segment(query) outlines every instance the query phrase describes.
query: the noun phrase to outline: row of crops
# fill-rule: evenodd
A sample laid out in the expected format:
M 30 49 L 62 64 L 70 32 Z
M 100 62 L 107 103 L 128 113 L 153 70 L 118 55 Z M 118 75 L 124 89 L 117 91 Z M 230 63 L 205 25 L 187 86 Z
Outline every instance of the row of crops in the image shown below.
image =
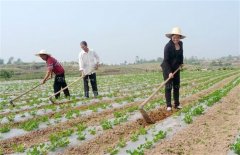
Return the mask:
M 138 106 L 152 93 L 163 80 L 161 73 L 130 74 L 124 75 L 100 76 L 97 78 L 100 94 L 98 98 L 91 98 L 87 99 L 83 97 L 83 85 L 81 81 L 70 88 L 71 98 L 66 100 L 63 96 L 57 102 L 60 104 L 51 104 L 47 97 L 53 93 L 52 82 L 51 80 L 44 85 L 40 87 L 16 101 L 16 106 L 12 107 L 9 103 L 10 99 L 15 97 L 37 84 L 38 80 L 20 81 L 13 81 L 1 82 L 0 87 L 1 92 L 0 95 L 0 152 L 4 153 L 31 154 L 77 154 L 96 154 L 96 152 L 103 154 L 144 154 L 145 149 L 150 149 L 157 143 L 163 139 L 169 137 L 186 125 L 192 123 L 196 117 L 205 113 L 210 107 L 216 103 L 232 89 L 240 83 L 239 71 L 235 70 L 225 70 L 221 71 L 183 71 L 181 74 L 181 100 L 184 108 L 180 111 L 174 111 L 168 114 L 165 109 L 164 93 L 162 89 L 145 108 L 152 116 L 156 119 L 157 123 L 153 125 L 146 124 L 138 110 Z M 166 126 L 164 120 L 173 125 L 180 124 L 181 127 L 173 129 L 172 125 Z M 67 78 L 69 84 L 77 78 Z

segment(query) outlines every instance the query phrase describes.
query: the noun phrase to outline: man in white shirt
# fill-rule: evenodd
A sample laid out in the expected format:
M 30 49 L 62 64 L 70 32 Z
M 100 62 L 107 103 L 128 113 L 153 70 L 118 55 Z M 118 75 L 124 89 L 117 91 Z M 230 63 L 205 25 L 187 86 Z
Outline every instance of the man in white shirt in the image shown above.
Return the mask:
M 84 94 L 86 98 L 89 98 L 89 92 L 88 79 L 90 79 L 90 84 L 91 82 L 92 89 L 94 96 L 95 97 L 99 96 L 98 95 L 97 83 L 95 70 L 97 70 L 99 66 L 99 58 L 97 54 L 94 50 L 88 48 L 87 42 L 86 41 L 82 41 L 80 44 L 80 46 L 82 50 L 79 54 L 79 70 L 80 70 L 82 75 L 85 75 L 84 80 L 83 78 L 84 84 Z

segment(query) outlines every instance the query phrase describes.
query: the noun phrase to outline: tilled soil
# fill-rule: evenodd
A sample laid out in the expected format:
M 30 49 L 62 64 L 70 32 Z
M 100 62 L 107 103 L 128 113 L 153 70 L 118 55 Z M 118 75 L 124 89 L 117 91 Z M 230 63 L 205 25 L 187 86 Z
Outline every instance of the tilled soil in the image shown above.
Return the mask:
M 94 105 L 99 103 L 100 102 L 105 102 L 109 103 L 113 102 L 112 100 L 108 101 L 110 100 L 102 100 L 95 102 L 88 105 L 83 105 L 79 106 L 80 109 L 79 110 L 87 109 L 85 108 L 88 107 L 90 105 Z M 183 81 L 187 81 L 184 83 L 193 83 L 199 80 L 204 79 L 209 77 L 202 77 L 198 79 L 197 78 L 192 80 L 183 79 Z M 15 111 L 14 114 L 17 114 L 29 111 L 33 110 L 32 109 L 31 107 L 30 109 L 26 109 L 20 110 Z M 0 114 L 0 116 L 4 116 L 12 114 L 14 112 L 8 111 L 10 112 L 5 112 Z M 38 107 L 34 108 L 34 110 L 42 109 L 47 106 L 49 105 L 47 103 L 46 105 L 42 105 Z M 68 102 L 63 102 L 57 104 L 65 104 L 70 102 L 71 104 L 71 101 L 66 101 Z M 151 87 L 158 87 L 159 85 L 160 84 L 155 84 Z M 120 99 L 125 97 L 125 96 L 123 97 L 117 97 L 117 99 Z M 81 99 L 77 99 L 76 102 L 81 101 Z M 232 73 L 228 73 L 227 75 L 232 75 Z M 212 80 L 215 78 L 211 79 Z
M 31 132 L 25 135 L 12 138 L 6 140 L 0 141 L 0 145 L 5 153 L 12 153 L 13 151 L 12 145 L 16 144 L 23 144 L 27 148 L 31 146 L 39 143 L 48 141 L 48 138 L 51 133 L 57 132 L 66 129 L 72 128 L 76 124 L 84 122 L 88 125 L 93 125 L 95 124 L 104 118 L 111 118 L 114 111 L 118 110 L 122 110 L 125 108 L 135 105 L 138 105 L 142 102 L 135 102 L 124 107 L 111 109 L 100 113 L 95 113 L 90 116 L 87 116 L 69 120 L 66 122 L 60 123 L 54 126 L 49 127 L 44 129 Z M 66 154 L 93 154 L 102 153 L 110 146 L 108 145 L 113 145 L 117 143 L 116 139 L 119 139 L 120 135 L 123 137 L 129 137 L 130 133 L 137 130 L 141 126 L 149 125 L 142 119 L 139 120 L 125 123 L 125 124 L 117 126 L 112 130 L 105 132 L 99 136 L 92 140 L 84 143 L 79 147 L 70 148 L 66 149 Z M 201 91 L 200 92 L 185 98 L 180 102 L 184 105 L 194 101 L 208 94 L 213 91 L 222 87 L 237 76 L 231 76 L 214 85 L 208 89 Z M 151 111 L 149 116 L 153 116 L 152 120 L 158 121 L 162 120 L 171 115 L 172 113 L 166 112 L 165 108 L 161 108 Z M 116 141 L 108 141 L 109 135 L 110 135 L 111 139 Z M 123 133 L 120 131 L 124 131 L 123 135 L 114 133 Z
M 138 119 L 138 120 L 126 123 L 118 126 L 111 130 L 109 130 L 96 137 L 96 138 L 82 144 L 82 145 L 74 147 L 71 147 L 65 150 L 66 151 L 62 154 L 79 154 L 77 155 L 86 154 L 104 154 L 107 149 L 117 144 L 120 137 L 122 137 L 127 140 L 129 140 L 132 133 L 138 129 L 142 126 L 146 128 L 150 125 L 146 123 L 143 119 Z M 181 101 L 182 104 L 185 105 L 189 104 L 206 95 L 207 95 L 215 90 L 220 88 L 227 84 L 227 83 L 232 80 L 237 76 L 235 76 L 223 80 L 223 81 L 205 90 L 190 96 L 183 99 Z M 175 111 L 171 112 L 167 112 L 165 108 L 161 107 L 161 108 L 153 110 L 152 110 L 149 115 L 153 121 L 158 122 L 168 117 L 174 113 Z
M 114 102 L 111 100 L 103 100 L 101 101 L 93 102 L 93 103 L 86 105 L 84 105 L 84 104 L 77 107 L 68 108 L 60 111 L 58 113 L 64 114 L 65 113 L 71 110 L 84 110 L 88 109 L 89 106 L 92 106 L 102 103 L 110 104 Z M 53 111 L 54 112 L 50 112 L 50 113 L 39 116 L 37 116 L 30 119 L 37 119 L 42 117 L 43 116 L 48 116 L 49 119 L 53 118 L 55 116 L 53 115 L 57 113 Z M 15 122 L 10 125 L 13 127 L 17 127 L 21 124 L 25 122 L 29 121 L 29 119 L 21 121 L 18 122 Z M 63 104 L 67 104 L 67 102 L 63 102 L 65 103 L 60 103 Z M 3 124 L 1 125 L 0 126 L 1 127 L 5 125 Z M 25 110 L 24 112 L 28 111 L 29 110 Z
M 209 109 L 206 114 L 200 116 L 191 124 L 186 128 L 175 135 L 172 139 L 168 140 L 164 140 L 160 143 L 156 145 L 153 149 L 146 151 L 145 154 L 153 155 L 154 154 L 158 155 L 161 154 L 167 155 L 176 154 L 181 155 L 179 154 L 194 155 L 226 155 L 229 149 L 230 144 L 233 142 L 239 131 L 240 125 L 240 85 L 231 90 L 227 96 L 223 98 L 220 102 Z

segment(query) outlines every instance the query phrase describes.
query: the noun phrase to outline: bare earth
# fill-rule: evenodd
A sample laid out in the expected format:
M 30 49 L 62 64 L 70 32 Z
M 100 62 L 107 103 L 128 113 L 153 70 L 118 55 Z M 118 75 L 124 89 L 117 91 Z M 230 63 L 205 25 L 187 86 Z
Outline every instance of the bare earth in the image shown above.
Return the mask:
M 13 153 L 13 149 L 12 144 L 23 144 L 27 148 L 35 144 L 48 141 L 49 139 L 49 134 L 66 129 L 72 128 L 75 124 L 84 122 L 88 125 L 98 124 L 98 122 L 104 118 L 108 119 L 113 117 L 113 112 L 116 111 L 121 111 L 121 110 L 134 105 L 138 105 L 142 102 L 133 102 L 129 104 L 119 108 L 110 109 L 100 113 L 94 113 L 89 116 L 85 116 L 66 121 L 58 124 L 54 126 L 51 126 L 41 130 L 36 130 L 24 135 L 16 137 L 10 139 L 2 140 L 0 143 L 5 153 Z M 107 131 L 93 139 L 86 142 L 78 146 L 70 147 L 64 150 L 63 154 L 103 154 L 109 147 L 113 146 L 118 143 L 119 138 L 122 137 L 125 139 L 130 139 L 129 136 L 141 126 L 147 127 L 148 126 L 143 119 L 138 119 L 140 120 L 130 122 L 114 127 L 114 129 Z M 221 88 L 229 82 L 234 79 L 240 75 L 235 75 L 227 78 L 215 84 L 209 88 L 201 91 L 197 93 L 180 100 L 183 105 L 187 105 L 212 92 L 217 89 Z M 161 107 L 161 108 L 153 110 L 149 114 L 152 119 L 158 122 L 173 114 L 166 111 L 165 107 Z
M 147 151 L 144 153 L 149 155 L 158 154 L 156 155 L 162 154 L 167 155 L 171 154 L 202 155 L 226 155 L 229 149 L 230 144 L 234 141 L 235 137 L 239 134 L 240 126 L 240 87 L 239 85 L 232 90 L 231 90 L 229 94 L 220 101 L 220 104 L 216 104 L 207 111 L 204 115 L 200 116 L 190 125 L 185 129 L 177 133 L 172 139 L 168 140 L 164 140 L 160 143 L 156 145 L 153 149 Z
M 145 128 L 150 124 L 146 124 L 146 123 L 143 119 L 139 119 L 139 120 L 126 123 L 116 127 L 112 130 L 109 130 L 98 136 L 94 139 L 82 144 L 79 146 L 71 147 L 66 149 L 62 154 L 78 154 L 76 155 L 85 154 L 90 154 L 94 155 L 99 154 L 104 154 L 104 153 L 107 149 L 108 148 L 114 146 L 118 142 L 119 138 L 119 137 L 123 137 L 125 140 L 129 140 L 130 135 L 139 128 L 141 127 L 139 126 L 144 126 Z M 217 89 L 221 88 L 230 81 L 237 77 L 235 75 L 234 77 L 230 77 L 223 80 L 219 83 L 203 91 L 197 93 L 193 95 L 187 97 L 179 101 L 182 103 L 180 104 L 187 105 L 212 92 Z M 157 122 L 163 120 L 173 114 L 168 112 L 167 112 L 165 108 L 161 107 L 163 108 L 156 109 L 150 112 L 149 114 L 151 119 Z M 160 153 L 155 153 L 158 154 Z

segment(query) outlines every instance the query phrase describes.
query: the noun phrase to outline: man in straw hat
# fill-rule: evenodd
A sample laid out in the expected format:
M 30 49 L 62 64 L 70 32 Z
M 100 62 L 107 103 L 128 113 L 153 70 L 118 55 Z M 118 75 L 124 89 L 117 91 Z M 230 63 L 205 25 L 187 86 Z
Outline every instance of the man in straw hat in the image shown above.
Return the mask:
M 165 88 L 165 95 L 167 107 L 167 111 L 171 111 L 172 110 L 171 97 L 171 93 L 173 87 L 173 89 L 174 106 L 177 110 L 182 108 L 180 105 L 179 98 L 180 78 L 180 71 L 178 71 L 173 77 L 173 72 L 178 69 L 178 68 L 183 66 L 183 44 L 181 40 L 181 39 L 185 38 L 184 34 L 183 36 L 179 27 L 174 27 L 171 32 L 171 33 L 166 34 L 166 35 L 170 40 L 166 45 L 164 49 L 164 59 L 161 65 L 163 72 L 164 81 L 170 77 L 171 79 L 166 83 Z
M 82 41 L 80 44 L 80 46 L 82 50 L 79 54 L 79 70 L 80 70 L 82 75 L 85 75 L 84 80 L 83 78 L 84 84 L 84 94 L 86 98 L 89 98 L 89 88 L 88 84 L 89 78 L 91 84 L 93 93 L 95 98 L 98 96 L 98 90 L 97 85 L 96 74 L 94 70 L 97 70 L 99 66 L 99 57 L 95 51 L 91 49 L 89 49 L 86 41 Z
M 42 50 L 35 55 L 41 57 L 45 62 L 46 60 L 47 67 L 48 69 L 46 74 L 43 80 L 42 79 L 42 83 L 43 85 L 50 76 L 52 79 L 52 75 L 54 72 L 55 76 L 53 88 L 54 88 L 54 93 L 58 92 L 62 88 L 66 87 L 67 85 L 65 80 L 64 69 L 60 63 L 48 53 L 44 50 Z M 65 96 L 68 97 L 70 96 L 69 90 L 67 89 L 65 89 L 64 92 Z M 60 97 L 60 93 L 59 93 L 55 95 L 55 97 L 56 99 Z

